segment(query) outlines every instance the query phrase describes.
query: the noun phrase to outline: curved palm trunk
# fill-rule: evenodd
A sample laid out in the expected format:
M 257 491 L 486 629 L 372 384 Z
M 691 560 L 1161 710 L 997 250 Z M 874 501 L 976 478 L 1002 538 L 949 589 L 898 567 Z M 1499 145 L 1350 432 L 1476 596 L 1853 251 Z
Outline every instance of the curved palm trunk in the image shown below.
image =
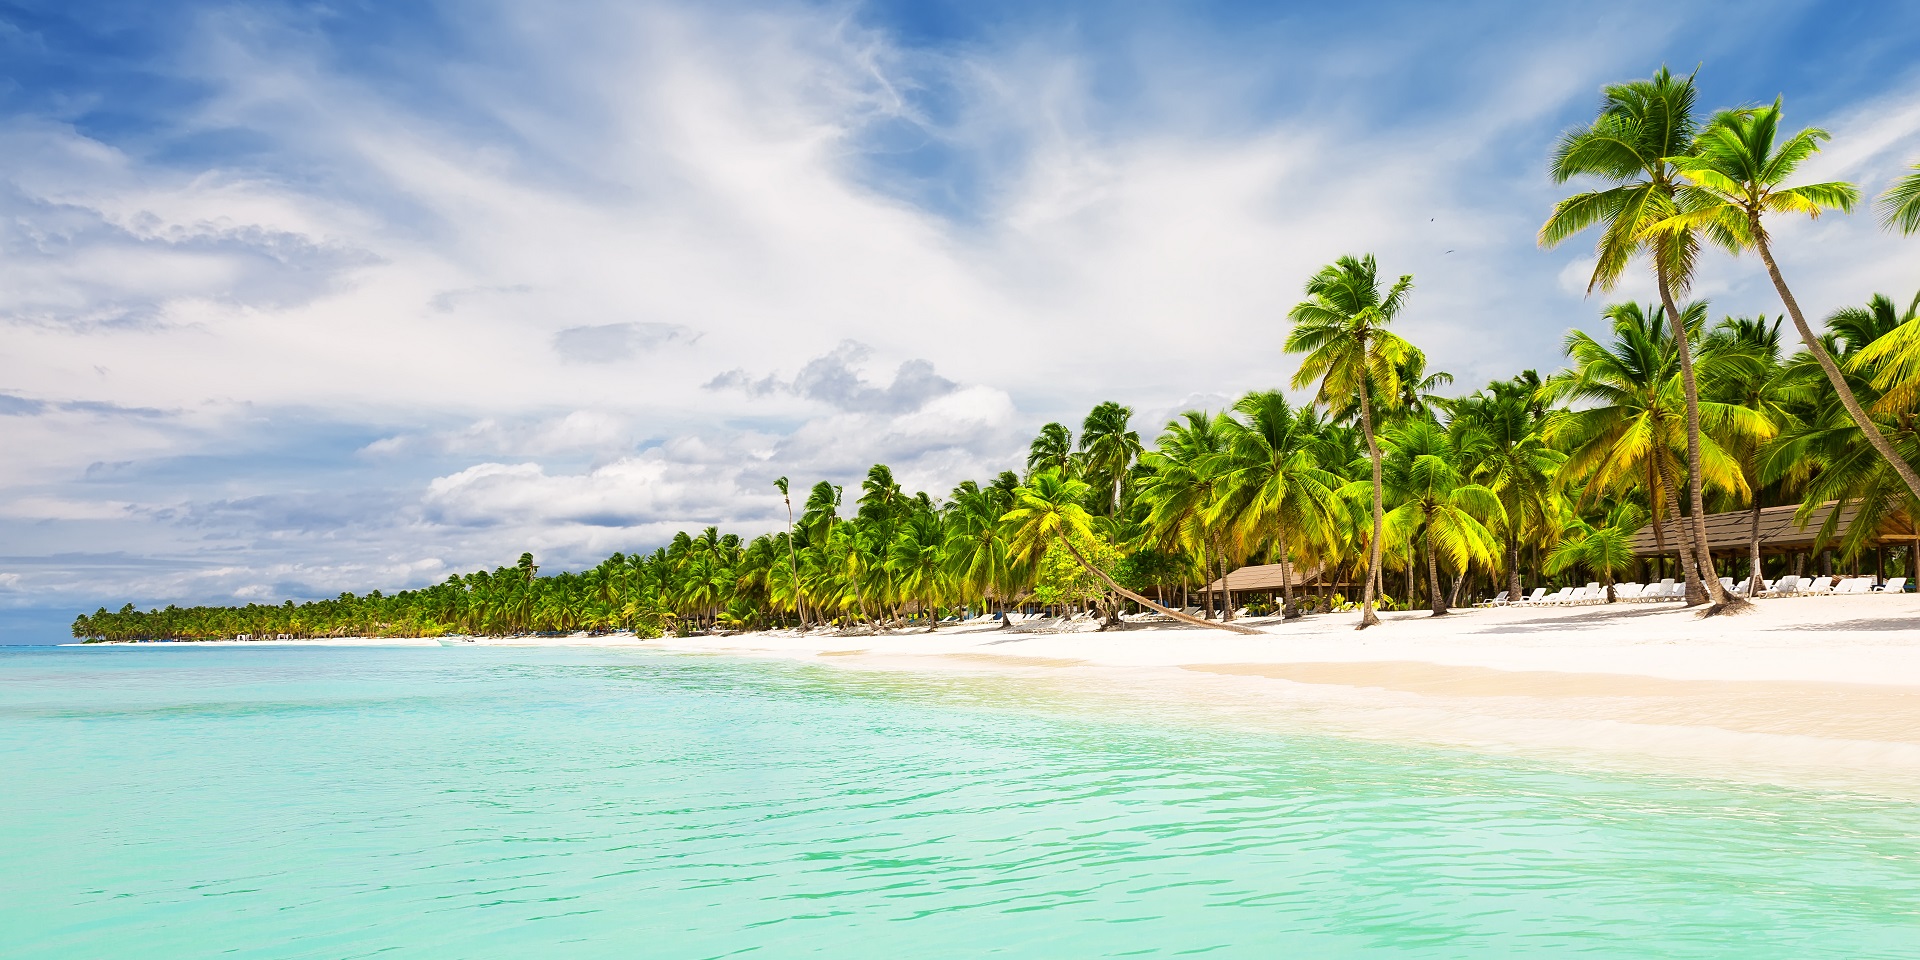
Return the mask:
M 1080 565 L 1105 583 L 1110 589 L 1149 608 L 1183 622 L 1199 626 L 1227 630 L 1246 635 L 1263 636 L 1263 631 L 1237 624 L 1222 622 L 1210 622 L 1164 607 L 1120 585 L 1105 572 L 1089 562 L 1070 541 L 1063 539 L 1061 541 Z
M 1769 244 L 1756 216 L 1751 222 L 1756 246 L 1780 297 L 1810 353 L 1815 357 L 1849 414 L 1871 445 L 1896 472 L 1916 499 L 1920 499 L 1920 476 L 1911 465 L 1901 458 L 1868 415 L 1846 383 L 1835 361 L 1814 334 L 1784 280 L 1770 249 Z
M 1381 559 L 1384 518 L 1382 489 L 1383 477 L 1382 454 L 1374 434 L 1368 385 L 1363 382 L 1360 395 L 1363 429 L 1372 465 L 1372 537 L 1370 542 L 1368 576 L 1363 595 L 1362 618 L 1356 629 L 1364 629 L 1380 622 L 1374 610 L 1375 593 Z
M 1686 586 L 1686 602 L 1688 606 L 1695 606 L 1706 601 L 1707 595 L 1701 582 L 1699 570 L 1694 561 L 1694 545 L 1691 530 L 1681 515 L 1677 492 L 1677 484 L 1671 476 L 1671 466 L 1662 459 L 1656 456 L 1662 479 L 1667 506 L 1680 535 L 1676 551 Z
M 1745 600 L 1729 594 L 1719 580 L 1713 564 L 1705 522 L 1700 445 L 1700 422 L 1697 387 L 1685 323 L 1676 308 L 1666 270 L 1660 266 L 1657 270 L 1661 298 L 1674 332 L 1677 355 L 1681 364 L 1685 406 L 1688 464 L 1688 485 L 1691 511 L 1690 526 L 1692 530 L 1699 577 L 1713 603 L 1707 614 L 1735 612 L 1750 606 Z
M 1758 597 L 1764 590 L 1764 581 L 1761 570 L 1761 554 L 1759 529 L 1761 509 L 1757 489 L 1754 493 L 1750 516 L 1750 574 L 1748 590 L 1748 597 Z

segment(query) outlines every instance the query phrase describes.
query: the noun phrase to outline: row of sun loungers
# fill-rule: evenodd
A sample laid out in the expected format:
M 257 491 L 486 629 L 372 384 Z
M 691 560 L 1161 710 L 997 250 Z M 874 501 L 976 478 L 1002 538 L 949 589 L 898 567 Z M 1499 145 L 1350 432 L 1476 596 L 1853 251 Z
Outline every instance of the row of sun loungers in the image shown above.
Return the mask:
M 1874 577 L 1837 578 L 1824 576 L 1806 579 L 1788 574 L 1777 581 L 1763 581 L 1764 590 L 1761 597 L 1817 596 L 1880 593 L 1901 593 L 1905 590 L 1906 577 L 1891 578 L 1885 585 L 1877 585 Z M 1481 606 L 1566 606 L 1607 602 L 1606 588 L 1595 581 L 1583 587 L 1564 587 L 1549 595 L 1547 588 L 1535 588 L 1531 593 L 1516 600 L 1510 599 L 1508 591 L 1502 591 Z M 1626 583 L 1614 585 L 1615 600 L 1626 602 L 1681 601 L 1685 599 L 1685 583 L 1669 578 L 1654 584 Z M 1721 582 L 1728 592 L 1746 597 L 1752 581 L 1722 577 Z

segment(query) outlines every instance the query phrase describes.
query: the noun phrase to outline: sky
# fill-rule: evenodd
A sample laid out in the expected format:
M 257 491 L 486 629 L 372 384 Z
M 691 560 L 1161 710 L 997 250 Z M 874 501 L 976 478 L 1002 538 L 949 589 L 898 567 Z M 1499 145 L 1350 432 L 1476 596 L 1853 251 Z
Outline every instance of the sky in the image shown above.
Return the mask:
M 854 484 L 875 461 L 934 495 L 1018 465 L 1037 426 L 1116 399 L 1149 441 L 1172 414 L 1289 382 L 1285 313 L 1318 266 L 1367 251 L 1416 285 L 1398 327 L 1465 391 L 1524 369 L 1555 370 L 1567 330 L 1594 326 L 1605 302 L 1652 296 L 1638 270 L 1614 292 L 1587 297 L 1588 238 L 1542 251 L 1534 232 L 1560 196 L 1545 164 L 1558 134 L 1592 115 L 1601 85 L 1670 67 L 1697 75 L 1707 109 L 1785 98 L 1788 124 L 1833 132 L 1804 175 L 1880 188 L 1920 154 L 1920 5 L 1749 1 L 1731 18 L 1724 4 L 924 2 L 898 3 L 0 0 L 0 642 L 51 642 L 94 606 L 267 602 L 420 586 L 533 551 L 545 570 L 576 569 L 710 525 L 750 536 L 785 525 L 773 478 Z M 1920 288 L 1920 239 L 1899 239 L 1859 212 L 1776 229 L 1781 266 L 1810 314 Z M 1780 313 L 1758 263 L 1709 254 L 1694 289 L 1719 314 Z

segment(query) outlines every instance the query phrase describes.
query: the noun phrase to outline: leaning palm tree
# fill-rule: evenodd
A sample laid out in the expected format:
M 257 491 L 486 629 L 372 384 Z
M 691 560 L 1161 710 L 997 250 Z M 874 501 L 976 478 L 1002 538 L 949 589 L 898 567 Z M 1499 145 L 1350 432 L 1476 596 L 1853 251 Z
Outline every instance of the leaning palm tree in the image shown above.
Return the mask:
M 1649 235 L 1662 236 L 1704 229 L 1716 242 L 1737 254 L 1750 248 L 1761 257 L 1776 290 L 1810 354 L 1816 359 L 1838 398 L 1870 444 L 1888 462 L 1916 498 L 1920 498 L 1920 478 L 1868 416 L 1831 355 L 1813 331 L 1787 285 L 1772 251 L 1763 216 L 1776 213 L 1799 213 L 1815 219 L 1826 209 L 1850 210 L 1860 196 L 1853 184 L 1838 182 L 1783 186 L 1802 162 L 1818 150 L 1820 142 L 1830 138 L 1826 131 L 1813 127 L 1779 140 L 1780 99 L 1768 107 L 1721 112 L 1699 135 L 1695 155 L 1674 158 L 1676 167 L 1688 184 L 1682 210 L 1650 227 Z
M 1884 225 L 1907 236 L 1920 231 L 1920 164 L 1914 164 L 1913 171 L 1897 179 L 1881 197 Z
M 1122 586 L 1106 572 L 1088 560 L 1078 544 L 1090 542 L 1095 536 L 1092 517 L 1081 504 L 1090 491 L 1089 485 L 1078 479 L 1066 478 L 1049 469 L 1037 474 L 1018 490 L 1015 508 L 1003 517 L 1012 556 L 1018 562 L 1034 563 L 1055 543 L 1061 544 L 1081 567 L 1106 584 L 1109 589 L 1146 607 L 1183 622 L 1250 635 L 1263 635 L 1259 630 L 1226 622 L 1204 620 L 1163 606 Z
M 1747 602 L 1726 592 L 1717 579 L 1706 543 L 1698 396 L 1693 360 L 1677 299 L 1689 288 L 1698 250 L 1698 238 L 1692 230 L 1649 231 L 1649 226 L 1665 222 L 1677 210 L 1676 197 L 1682 185 L 1677 162 L 1692 151 L 1696 126 L 1692 112 L 1696 93 L 1693 77 L 1677 78 L 1664 66 L 1650 78 L 1604 87 L 1601 111 L 1591 124 L 1564 134 L 1551 161 L 1551 175 L 1559 184 L 1583 175 L 1609 181 L 1611 186 L 1564 199 L 1539 231 L 1539 244 L 1550 248 L 1593 225 L 1603 227 L 1588 291 L 1611 289 L 1634 257 L 1644 252 L 1651 260 L 1661 301 L 1673 329 L 1685 400 L 1686 476 L 1693 518 L 1689 529 L 1715 613 L 1745 608 Z
M 1305 387 L 1319 380 L 1318 401 L 1332 406 L 1358 397 L 1362 428 L 1372 466 L 1372 535 L 1369 541 L 1368 573 L 1358 630 L 1379 623 L 1374 610 L 1375 585 L 1380 567 L 1384 510 L 1381 488 L 1382 454 L 1376 436 L 1372 395 L 1399 396 L 1399 371 L 1415 350 L 1410 343 L 1386 329 L 1404 306 L 1412 284 L 1412 275 L 1403 275 L 1383 293 L 1375 259 L 1371 254 L 1358 258 L 1344 256 L 1315 275 L 1306 286 L 1307 299 L 1288 312 L 1295 324 L 1284 345 L 1287 352 L 1307 354 L 1293 379 L 1294 387 Z
M 1097 405 L 1085 419 L 1079 446 L 1086 458 L 1086 470 L 1089 477 L 1110 479 L 1112 487 L 1111 516 L 1119 516 L 1123 482 L 1130 467 L 1143 450 L 1139 434 L 1130 428 L 1131 408 L 1109 401 Z

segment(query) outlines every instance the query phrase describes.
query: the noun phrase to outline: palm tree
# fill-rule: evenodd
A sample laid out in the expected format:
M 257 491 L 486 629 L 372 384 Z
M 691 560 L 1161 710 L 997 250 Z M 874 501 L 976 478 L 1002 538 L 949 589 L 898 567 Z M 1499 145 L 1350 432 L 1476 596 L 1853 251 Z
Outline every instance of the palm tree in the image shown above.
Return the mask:
M 795 589 L 794 596 L 796 610 L 803 630 L 808 624 L 804 602 L 797 588 L 799 581 L 799 567 L 793 539 L 793 514 L 789 489 L 789 479 L 783 475 L 773 483 L 782 495 L 788 515 L 788 532 L 787 545 L 789 557 L 789 569 Z
M 1080 504 L 1090 491 L 1089 485 L 1079 479 L 1065 478 L 1055 471 L 1047 470 L 1034 475 L 1028 485 L 1018 488 L 1015 508 L 1004 516 L 1012 556 L 1019 562 L 1035 562 L 1054 543 L 1062 545 L 1082 568 L 1105 583 L 1109 589 L 1144 606 L 1178 620 L 1205 627 L 1214 627 L 1248 635 L 1262 635 L 1260 630 L 1225 622 L 1204 620 L 1163 606 L 1120 585 L 1105 571 L 1088 561 L 1077 543 L 1087 543 L 1094 539 L 1093 519 Z
M 1224 418 L 1225 442 L 1214 463 L 1221 479 L 1220 490 L 1210 510 L 1211 520 L 1228 529 L 1230 536 L 1243 543 L 1271 542 L 1282 573 L 1283 617 L 1290 619 L 1300 615 L 1294 603 L 1291 565 L 1294 545 L 1306 547 L 1329 543 L 1336 538 L 1336 518 L 1343 508 L 1339 496 L 1340 478 L 1322 467 L 1316 453 L 1321 446 L 1320 425 L 1309 406 L 1296 411 L 1278 390 L 1249 393 L 1233 405 L 1238 418 Z
M 1572 519 L 1569 533 L 1550 554 L 1545 566 L 1548 572 L 1555 573 L 1574 567 L 1584 567 L 1602 580 L 1605 587 L 1607 604 L 1617 602 L 1615 587 L 1617 576 L 1629 569 L 1635 558 L 1629 542 L 1645 521 L 1637 506 L 1628 501 L 1617 502 L 1604 521 L 1597 525 L 1576 517 Z
M 1656 235 L 1703 229 L 1720 244 L 1736 254 L 1750 248 L 1759 254 L 1777 291 L 1810 354 L 1816 359 L 1838 398 L 1870 444 L 1890 464 L 1916 498 L 1920 500 L 1920 478 L 1867 415 L 1832 356 L 1813 331 L 1787 285 L 1772 252 L 1762 215 L 1773 213 L 1800 213 L 1816 219 L 1824 209 L 1850 210 L 1860 195 L 1852 183 L 1830 182 L 1787 187 L 1783 185 L 1830 134 L 1818 128 L 1809 128 L 1779 141 L 1780 99 L 1768 107 L 1721 112 L 1699 136 L 1695 156 L 1674 158 L 1676 167 L 1689 184 L 1683 210 L 1653 226 Z
M 1699 400 L 1691 349 L 1676 298 L 1689 288 L 1699 243 L 1693 230 L 1649 231 L 1651 225 L 1666 222 L 1676 210 L 1680 162 L 1692 151 L 1696 125 L 1692 115 L 1695 93 L 1694 78 L 1677 79 L 1664 66 L 1651 78 L 1604 87 L 1600 113 L 1590 125 L 1563 134 L 1549 169 L 1557 184 L 1585 175 L 1609 181 L 1613 186 L 1564 199 L 1539 231 L 1539 244 L 1550 248 L 1592 225 L 1603 226 L 1588 292 L 1611 289 L 1634 256 L 1646 252 L 1653 264 L 1662 305 L 1672 327 L 1684 392 L 1687 480 L 1693 518 L 1691 532 L 1703 578 L 1714 604 L 1709 612 L 1737 611 L 1748 604 L 1726 592 L 1718 581 L 1706 543 L 1704 500 L 1701 485 Z
M 1123 481 L 1134 460 L 1144 451 L 1139 435 L 1130 428 L 1131 408 L 1109 401 L 1097 405 L 1085 418 L 1079 445 L 1086 458 L 1087 476 L 1112 480 L 1111 516 L 1119 516 Z
M 1569 333 L 1565 347 L 1573 368 L 1546 381 L 1542 394 L 1552 402 L 1578 401 L 1585 406 L 1551 413 L 1545 427 L 1545 440 L 1568 451 L 1568 458 L 1555 478 L 1560 489 L 1583 482 L 1583 497 L 1646 490 L 1658 534 L 1661 506 L 1675 519 L 1679 518 L 1677 448 L 1684 449 L 1685 431 L 1676 347 L 1660 314 L 1630 303 L 1609 307 L 1613 339 L 1604 344 L 1583 331 Z M 1699 446 L 1703 482 L 1743 496 L 1749 494 L 1737 460 L 1716 440 L 1717 435 L 1765 439 L 1772 428 L 1759 413 L 1733 404 L 1702 402 L 1695 407 L 1705 426 Z M 1682 564 L 1691 604 L 1706 596 L 1699 583 L 1708 568 L 1682 549 Z M 1691 338 L 1705 317 L 1704 305 L 1693 304 L 1680 326 Z
M 1218 469 L 1227 431 L 1224 415 L 1210 416 L 1199 411 L 1186 411 L 1181 418 L 1169 422 L 1157 442 L 1156 450 L 1143 456 L 1144 473 L 1139 482 L 1138 497 L 1148 510 L 1145 525 L 1149 541 L 1162 548 L 1195 557 L 1203 573 L 1202 582 L 1211 580 L 1219 533 L 1212 508 L 1223 484 Z
M 1344 256 L 1315 275 L 1306 286 L 1307 298 L 1288 313 L 1295 324 L 1284 346 L 1289 353 L 1306 353 L 1292 384 L 1301 388 L 1319 380 L 1318 399 L 1331 406 L 1348 398 L 1359 397 L 1362 428 L 1373 467 L 1373 530 L 1369 543 L 1369 565 L 1359 630 L 1380 622 L 1374 611 L 1374 587 L 1380 564 L 1384 511 L 1381 488 L 1382 454 L 1375 434 L 1371 396 L 1376 392 L 1389 396 L 1399 395 L 1398 371 L 1414 350 L 1411 344 L 1386 329 L 1403 307 L 1412 284 L 1412 275 L 1403 275 L 1383 294 L 1375 260 L 1371 253 L 1362 258 Z
M 1912 172 L 1897 179 L 1881 197 L 1884 225 L 1890 229 L 1897 229 L 1906 236 L 1920 231 L 1920 164 L 1914 164 Z
M 1469 477 L 1493 490 L 1503 506 L 1492 528 L 1505 546 L 1509 597 L 1522 596 L 1520 545 L 1524 537 L 1540 535 L 1548 528 L 1553 495 L 1552 477 L 1566 457 L 1546 444 L 1541 432 L 1545 414 L 1539 405 L 1540 379 L 1535 375 L 1490 383 L 1486 390 L 1449 404 L 1453 415 L 1449 427 L 1455 435 L 1454 442 L 1471 465 Z
M 1453 570 L 1464 572 L 1471 562 L 1490 563 L 1499 546 L 1483 522 L 1500 516 L 1504 510 L 1491 489 L 1468 481 L 1461 451 L 1454 447 L 1445 431 L 1432 421 L 1411 418 L 1387 431 L 1387 451 L 1384 459 L 1383 484 L 1398 505 L 1386 518 L 1386 533 L 1395 540 L 1413 544 L 1417 538 L 1425 541 L 1427 574 L 1433 616 L 1448 614 L 1447 600 L 1439 585 L 1438 562 L 1443 551 Z
M 1070 470 L 1072 461 L 1073 438 L 1069 429 L 1059 422 L 1049 422 L 1043 426 L 1031 443 L 1026 463 L 1027 470 L 1031 473 L 1044 469 L 1052 469 L 1065 473 Z
M 1779 318 L 1769 324 L 1764 316 L 1755 318 L 1725 317 L 1703 344 L 1703 352 L 1712 352 L 1720 362 L 1715 364 L 1715 375 L 1707 382 L 1706 391 L 1711 398 L 1757 412 L 1770 423 L 1769 437 L 1748 436 L 1731 438 L 1726 445 L 1739 462 L 1750 490 L 1749 543 L 1750 578 L 1748 596 L 1757 596 L 1765 588 L 1761 568 L 1760 519 L 1763 501 L 1761 495 L 1764 442 L 1794 420 L 1792 407 L 1807 398 L 1807 393 L 1782 365 Z

